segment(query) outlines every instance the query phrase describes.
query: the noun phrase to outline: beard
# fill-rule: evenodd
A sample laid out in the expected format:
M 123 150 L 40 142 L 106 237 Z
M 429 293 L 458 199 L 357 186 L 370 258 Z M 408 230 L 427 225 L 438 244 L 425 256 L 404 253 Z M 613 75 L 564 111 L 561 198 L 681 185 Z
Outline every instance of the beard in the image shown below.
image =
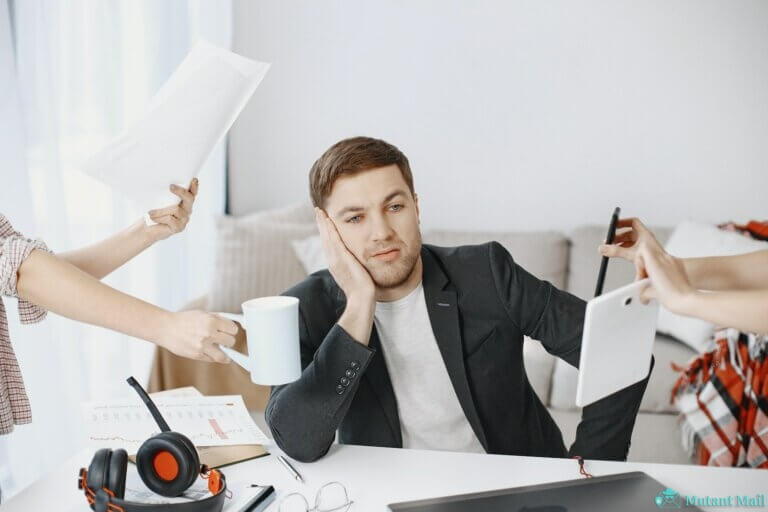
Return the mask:
M 414 271 L 420 254 L 421 244 L 421 237 L 419 233 L 415 243 L 411 245 L 399 244 L 395 247 L 400 250 L 400 257 L 391 262 L 376 261 L 373 257 L 369 258 L 367 263 L 364 265 L 376 286 L 381 289 L 388 289 L 395 288 L 403 284 L 410 278 Z

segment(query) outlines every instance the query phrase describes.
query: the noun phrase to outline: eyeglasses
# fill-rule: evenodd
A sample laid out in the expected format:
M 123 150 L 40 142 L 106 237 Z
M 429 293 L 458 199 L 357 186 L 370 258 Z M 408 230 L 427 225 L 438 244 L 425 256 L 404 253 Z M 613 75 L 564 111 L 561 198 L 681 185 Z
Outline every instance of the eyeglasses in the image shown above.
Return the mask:
M 308 501 L 302 493 L 292 493 L 284 497 L 279 504 L 278 512 L 347 512 L 353 503 L 349 498 L 347 490 L 345 486 L 339 482 L 329 482 L 322 486 L 317 492 L 315 498 L 314 507 L 310 508 Z

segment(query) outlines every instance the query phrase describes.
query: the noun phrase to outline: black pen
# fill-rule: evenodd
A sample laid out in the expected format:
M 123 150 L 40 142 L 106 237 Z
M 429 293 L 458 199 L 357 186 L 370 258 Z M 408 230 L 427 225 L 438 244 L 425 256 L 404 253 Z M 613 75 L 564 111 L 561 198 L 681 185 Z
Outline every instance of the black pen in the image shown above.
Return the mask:
M 247 502 L 238 512 L 261 512 L 267 508 L 275 498 L 274 486 L 265 486 L 251 485 L 251 487 L 259 487 L 260 491 Z

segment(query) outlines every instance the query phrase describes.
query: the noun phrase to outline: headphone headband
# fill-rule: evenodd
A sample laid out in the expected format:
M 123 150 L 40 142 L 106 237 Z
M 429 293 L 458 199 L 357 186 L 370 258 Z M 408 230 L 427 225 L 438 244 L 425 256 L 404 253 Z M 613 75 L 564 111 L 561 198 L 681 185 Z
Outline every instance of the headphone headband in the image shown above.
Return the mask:
M 227 490 L 225 476 L 217 470 L 211 470 L 201 477 L 208 479 L 208 486 L 212 496 L 199 500 L 182 503 L 170 504 L 155 504 L 132 502 L 115 497 L 114 492 L 106 488 L 96 490 L 87 486 L 87 472 L 86 468 L 81 468 L 78 478 L 78 488 L 83 490 L 89 504 L 95 512 L 164 512 L 170 507 L 174 507 L 174 512 L 201 512 L 222 511 Z

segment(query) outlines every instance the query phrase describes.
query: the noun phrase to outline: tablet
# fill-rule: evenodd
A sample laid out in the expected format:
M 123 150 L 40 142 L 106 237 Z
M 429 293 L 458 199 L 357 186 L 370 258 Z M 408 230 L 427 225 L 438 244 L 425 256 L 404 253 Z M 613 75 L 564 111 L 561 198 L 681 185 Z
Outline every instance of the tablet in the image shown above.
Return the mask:
M 576 399 L 576 406 L 584 406 L 589 404 L 644 379 L 648 375 L 659 309 L 657 301 L 652 300 L 647 304 L 643 304 L 640 299 L 640 293 L 649 283 L 648 278 L 630 284 L 590 300 L 587 304 L 582 339 Z

